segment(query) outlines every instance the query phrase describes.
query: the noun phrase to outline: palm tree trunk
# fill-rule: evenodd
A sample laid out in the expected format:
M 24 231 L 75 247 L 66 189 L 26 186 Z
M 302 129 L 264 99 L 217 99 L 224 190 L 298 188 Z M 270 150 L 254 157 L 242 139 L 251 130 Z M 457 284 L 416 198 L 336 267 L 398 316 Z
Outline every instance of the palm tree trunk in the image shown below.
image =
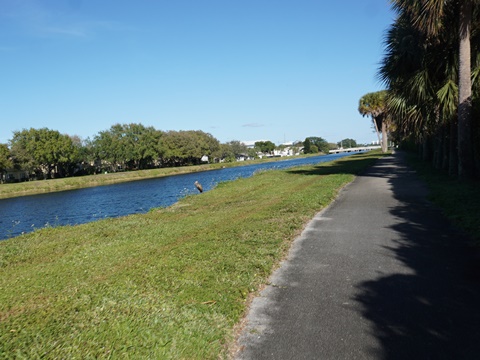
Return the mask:
M 451 119 L 450 125 L 449 148 L 449 162 L 448 171 L 449 175 L 454 177 L 458 175 L 458 156 L 457 143 L 458 137 L 457 133 L 458 131 L 457 118 L 455 117 Z
M 381 138 L 377 123 L 377 119 L 376 117 L 372 117 L 372 120 L 374 124 L 378 140 L 379 144 L 381 144 Z
M 443 146 L 442 148 L 443 125 L 440 118 L 438 109 L 435 113 L 436 118 L 435 119 L 434 132 L 432 138 L 432 163 L 435 169 L 441 169 L 442 157 L 442 152 Z
M 382 122 L 381 129 L 382 127 L 382 152 L 385 153 L 388 151 L 388 137 L 387 133 L 388 133 L 387 129 L 387 125 L 385 119 L 385 117 Z
M 458 118 L 458 174 L 460 178 L 468 178 L 473 176 L 473 148 L 471 130 L 472 106 L 471 91 L 471 62 L 470 58 L 471 54 L 470 45 L 470 31 L 472 15 L 472 4 L 471 0 L 461 0 L 459 19 L 459 35 L 460 39 L 459 52 L 459 95 Z

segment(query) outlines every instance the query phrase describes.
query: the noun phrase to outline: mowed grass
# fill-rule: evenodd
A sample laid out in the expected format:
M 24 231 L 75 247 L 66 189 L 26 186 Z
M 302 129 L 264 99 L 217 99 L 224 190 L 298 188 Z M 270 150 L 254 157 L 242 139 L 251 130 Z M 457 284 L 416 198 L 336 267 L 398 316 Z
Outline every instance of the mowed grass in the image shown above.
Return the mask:
M 225 358 L 234 335 L 234 327 L 244 315 L 250 294 L 255 293 L 267 280 L 272 271 L 284 256 L 291 243 L 314 214 L 331 202 L 343 186 L 352 181 L 355 175 L 381 157 L 380 153 L 371 152 L 351 156 L 334 162 L 288 170 L 262 172 L 250 178 L 219 184 L 214 190 L 185 198 L 169 208 L 152 209 L 149 213 L 99 221 L 83 225 L 41 229 L 32 233 L 0 242 L 0 358 L 15 359 L 209 359 Z

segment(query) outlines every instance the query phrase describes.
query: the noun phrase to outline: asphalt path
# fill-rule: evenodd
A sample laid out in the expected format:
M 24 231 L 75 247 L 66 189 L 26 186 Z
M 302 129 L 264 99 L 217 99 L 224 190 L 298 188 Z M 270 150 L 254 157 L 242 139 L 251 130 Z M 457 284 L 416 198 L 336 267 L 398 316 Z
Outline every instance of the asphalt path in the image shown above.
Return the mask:
M 238 340 L 237 359 L 480 359 L 480 259 L 467 244 L 466 238 L 448 223 L 440 211 L 428 201 L 426 187 L 405 164 L 402 153 L 397 153 L 380 160 L 371 168 L 342 190 L 335 202 L 312 220 L 299 238 L 295 240 L 288 257 L 270 279 L 270 283 L 253 301 L 243 330 Z

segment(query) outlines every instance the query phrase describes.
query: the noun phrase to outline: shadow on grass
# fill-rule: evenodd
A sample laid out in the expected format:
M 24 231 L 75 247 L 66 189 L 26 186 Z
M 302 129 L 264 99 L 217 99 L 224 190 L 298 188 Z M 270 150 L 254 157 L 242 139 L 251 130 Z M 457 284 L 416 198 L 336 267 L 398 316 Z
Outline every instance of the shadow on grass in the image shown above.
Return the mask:
M 308 169 L 298 168 L 287 170 L 287 173 L 302 175 L 318 175 L 345 174 L 352 174 L 357 175 L 362 173 L 367 168 L 372 165 L 378 160 L 379 154 L 377 153 L 370 153 L 365 153 L 355 154 L 351 156 L 343 158 L 332 163 L 318 165 Z
M 383 159 L 363 175 L 387 178 L 395 197 L 399 201 L 399 205 L 389 210 L 398 221 L 390 227 L 396 234 L 396 240 L 387 249 L 394 258 L 413 271 L 406 273 L 394 273 L 358 284 L 355 300 L 361 307 L 363 316 L 372 323 L 372 335 L 376 337 L 381 345 L 381 352 L 377 357 L 383 359 L 480 359 L 480 259 L 476 250 L 469 247 L 467 238 L 448 223 L 439 210 L 426 200 L 427 191 L 414 172 L 405 166 L 402 153 L 392 157 Z

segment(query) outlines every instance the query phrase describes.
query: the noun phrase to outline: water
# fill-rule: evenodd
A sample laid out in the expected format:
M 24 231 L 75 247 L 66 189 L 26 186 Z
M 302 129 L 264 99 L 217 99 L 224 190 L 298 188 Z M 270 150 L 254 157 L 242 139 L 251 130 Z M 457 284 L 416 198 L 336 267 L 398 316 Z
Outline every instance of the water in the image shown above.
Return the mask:
M 199 193 L 193 185 L 196 180 L 203 185 L 204 192 L 214 188 L 217 183 L 251 176 L 258 171 L 274 169 L 284 169 L 296 166 L 307 165 L 330 161 L 342 157 L 351 155 L 351 153 L 329 155 L 287 160 L 228 168 L 197 173 L 185 174 L 153 179 L 142 180 L 104 186 L 29 196 L 0 200 L 0 240 L 15 236 L 49 226 L 72 225 L 90 222 L 103 218 L 116 217 L 132 214 L 148 212 L 152 208 L 170 206 L 186 195 Z

